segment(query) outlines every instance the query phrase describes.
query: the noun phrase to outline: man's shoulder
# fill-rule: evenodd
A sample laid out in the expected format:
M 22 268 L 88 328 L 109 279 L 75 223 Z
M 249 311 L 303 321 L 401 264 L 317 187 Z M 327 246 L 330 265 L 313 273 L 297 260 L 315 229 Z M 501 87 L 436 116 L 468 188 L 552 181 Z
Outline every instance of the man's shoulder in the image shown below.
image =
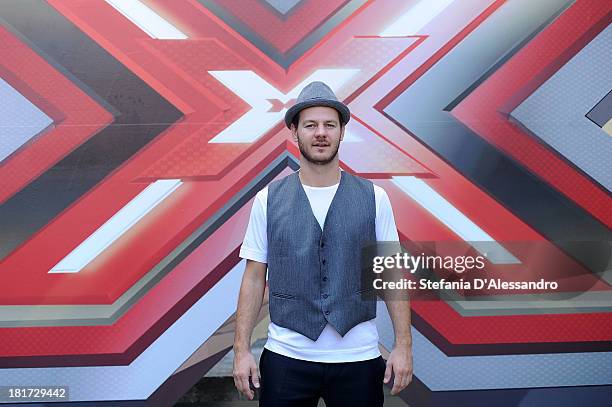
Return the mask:
M 370 180 L 354 174 L 348 173 L 350 172 L 343 171 L 347 179 L 352 180 L 353 182 L 365 187 L 370 188 L 374 185 L 372 181 Z
M 356 181 L 366 183 L 373 183 L 368 179 L 367 179 L 355 174 L 353 174 L 347 171 L 342 171 L 347 177 L 351 178 Z
M 377 197 L 381 196 L 379 197 L 385 196 L 387 195 L 386 190 L 382 187 L 376 184 L 373 184 L 374 192 Z
M 292 186 L 291 184 L 295 182 L 295 178 L 298 177 L 298 172 L 292 173 L 272 181 L 265 187 L 257 193 L 258 198 L 263 204 L 267 204 L 268 198 L 270 195 L 274 201 L 275 197 L 284 196 L 287 192 L 291 190 Z
M 392 212 L 392 209 L 390 199 L 385 189 L 379 185 L 373 184 L 374 186 L 375 203 L 376 207 L 377 216 L 385 213 Z
M 256 195 L 255 199 L 261 202 L 266 203 L 268 194 L 268 190 L 269 186 L 266 186 L 260 190 L 256 193 Z
M 364 178 L 357 175 L 346 172 L 346 174 L 356 182 L 369 189 L 372 189 L 376 198 L 376 202 L 379 203 L 380 200 L 384 198 L 388 198 L 388 194 L 384 188 L 376 184 L 369 179 Z
M 276 179 L 270 182 L 267 188 L 274 190 L 278 188 L 283 186 L 292 181 L 294 181 L 294 178 L 299 175 L 297 174 L 299 173 L 295 172 L 278 179 Z

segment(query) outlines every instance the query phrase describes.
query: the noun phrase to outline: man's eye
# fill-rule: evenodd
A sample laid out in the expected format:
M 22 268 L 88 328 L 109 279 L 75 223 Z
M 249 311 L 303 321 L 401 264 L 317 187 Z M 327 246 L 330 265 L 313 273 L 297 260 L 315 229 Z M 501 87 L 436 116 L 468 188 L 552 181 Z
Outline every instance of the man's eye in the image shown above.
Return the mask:
M 327 124 L 327 127 L 332 128 L 336 127 L 335 126 L 334 124 Z

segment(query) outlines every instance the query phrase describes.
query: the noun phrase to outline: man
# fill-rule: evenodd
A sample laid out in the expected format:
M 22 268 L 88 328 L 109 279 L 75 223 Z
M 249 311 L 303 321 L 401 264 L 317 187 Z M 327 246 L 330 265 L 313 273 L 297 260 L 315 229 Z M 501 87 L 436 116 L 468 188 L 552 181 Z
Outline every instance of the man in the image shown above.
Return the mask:
M 361 299 L 360 251 L 362 244 L 373 241 L 397 241 L 398 237 L 389 199 L 383 189 L 366 180 L 340 170 L 338 152 L 350 114 L 348 107 L 339 101 L 331 89 L 323 82 L 312 82 L 302 90 L 295 105 L 286 112 L 285 120 L 301 152 L 300 171 L 272 183 L 257 194 L 240 254 L 247 262 L 239 295 L 235 341 L 234 378 L 236 388 L 250 399 L 254 397 L 253 387 L 260 390 L 260 406 L 316 406 L 321 396 L 328 407 L 343 406 L 383 406 L 383 385 L 395 375 L 391 394 L 396 394 L 408 385 L 412 376 L 412 360 L 409 305 L 404 301 L 386 301 L 393 323 L 396 343 L 385 365 L 378 348 L 378 334 L 374 320 L 376 313 L 376 302 Z M 268 270 L 270 322 L 267 340 L 260 361 L 261 377 L 250 348 L 251 334 L 262 303 L 266 279 Z

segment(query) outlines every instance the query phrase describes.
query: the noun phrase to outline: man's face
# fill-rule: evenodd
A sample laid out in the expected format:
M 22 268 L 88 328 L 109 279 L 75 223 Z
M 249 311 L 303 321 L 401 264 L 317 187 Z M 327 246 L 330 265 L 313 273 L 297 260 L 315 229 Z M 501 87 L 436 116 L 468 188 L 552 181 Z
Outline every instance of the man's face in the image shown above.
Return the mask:
M 301 155 L 312 164 L 321 165 L 325 165 L 333 161 L 337 157 L 340 142 L 343 138 L 345 128 L 340 126 L 339 113 L 333 108 L 321 106 L 317 106 L 304 109 L 300 113 L 300 118 L 297 129 L 292 127 L 293 134 L 298 143 Z

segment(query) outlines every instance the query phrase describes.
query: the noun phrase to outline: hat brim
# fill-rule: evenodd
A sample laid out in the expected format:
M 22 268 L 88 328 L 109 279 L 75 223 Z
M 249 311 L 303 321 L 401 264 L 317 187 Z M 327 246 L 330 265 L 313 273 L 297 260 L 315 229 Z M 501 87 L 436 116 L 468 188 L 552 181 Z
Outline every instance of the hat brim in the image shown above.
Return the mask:
M 320 99 L 314 99 L 295 104 L 286 112 L 285 117 L 285 123 L 288 128 L 290 128 L 294 118 L 301 110 L 311 107 L 318 106 L 323 106 L 330 107 L 336 109 L 340 114 L 343 126 L 350 120 L 350 113 L 349 109 L 346 105 L 341 102 L 332 100 Z

